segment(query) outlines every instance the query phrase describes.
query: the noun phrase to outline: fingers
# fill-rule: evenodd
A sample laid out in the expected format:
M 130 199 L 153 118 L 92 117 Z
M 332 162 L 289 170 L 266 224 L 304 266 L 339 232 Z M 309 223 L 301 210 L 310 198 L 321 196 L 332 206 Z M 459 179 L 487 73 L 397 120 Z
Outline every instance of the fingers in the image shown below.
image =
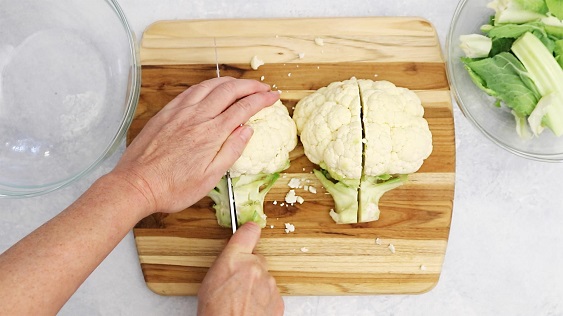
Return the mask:
M 274 104 L 280 97 L 280 93 L 273 91 L 268 92 L 256 93 L 239 100 L 227 109 L 220 115 L 216 118 L 218 121 L 218 126 L 223 126 L 227 129 L 236 127 L 247 122 L 252 116 L 264 108 Z
M 255 80 L 245 79 L 239 79 L 233 80 L 221 84 L 214 89 L 209 94 L 198 106 L 212 117 L 215 117 L 223 112 L 238 100 L 257 93 L 270 91 L 270 86 Z
M 184 91 L 173 100 L 165 107 L 169 108 L 173 108 L 181 106 L 187 106 L 196 104 L 200 102 L 206 98 L 211 92 L 219 86 L 225 83 L 236 80 L 231 77 L 221 77 L 207 80 L 195 85 L 190 87 Z
M 235 234 L 231 238 L 224 250 L 224 252 L 228 252 L 241 253 L 251 254 L 259 241 L 261 232 L 261 228 L 256 224 L 252 222 L 248 222 L 239 228 Z
M 285 306 L 284 301 L 280 294 L 279 293 L 279 289 L 277 292 L 278 298 L 275 309 L 274 314 L 275 315 L 283 316 L 284 314 Z M 277 287 L 276 288 L 277 290 Z
M 251 126 L 244 125 L 239 127 L 230 135 L 228 137 L 211 163 L 209 170 L 213 170 L 222 176 L 240 157 L 253 134 L 253 130 Z

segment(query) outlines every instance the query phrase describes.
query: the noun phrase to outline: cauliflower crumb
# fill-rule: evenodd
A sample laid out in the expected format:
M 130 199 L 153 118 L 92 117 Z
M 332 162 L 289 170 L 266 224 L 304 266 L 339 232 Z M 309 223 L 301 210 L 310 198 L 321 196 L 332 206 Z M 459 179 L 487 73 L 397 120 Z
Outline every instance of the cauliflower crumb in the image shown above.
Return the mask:
M 276 89 L 277 87 L 276 83 L 275 85 L 274 83 L 272 86 L 273 89 Z
M 367 144 L 367 142 L 368 142 L 366 138 L 363 138 L 362 141 L 363 144 Z
M 270 228 L 273 229 L 274 227 L 274 225 L 270 225 Z
M 375 242 L 377 245 L 381 245 L 382 243 L 380 239 L 381 238 L 376 238 Z
M 320 69 L 320 66 L 317 66 L 317 69 Z
M 295 189 L 300 187 L 301 185 L 301 180 L 297 178 L 293 178 L 289 181 L 288 185 L 290 188 Z
M 306 247 L 302 247 L 300 250 L 302 251 L 300 252 L 306 253 L 310 250 Z
M 286 76 L 291 77 L 292 73 L 288 73 L 288 75 Z
M 264 81 L 265 80 L 265 76 L 261 76 L 260 80 L 261 78 L 261 81 Z
M 394 246 L 393 244 L 389 244 L 389 245 L 388 247 L 391 252 L 391 253 L 395 254 L 396 251 Z
M 302 171 L 305 172 L 306 170 L 306 168 L 302 168 Z
M 309 190 L 309 186 L 308 185 L 304 185 L 303 188 L 306 192 L 307 191 Z
M 296 203 L 302 204 L 304 201 L 304 200 L 301 196 L 297 196 L 294 189 L 291 189 L 287 194 L 285 198 L 285 202 L 289 205 L 290 203 L 292 206 Z M 301 186 L 297 187 L 300 188 L 301 188 Z
M 374 77 L 378 77 L 379 75 L 378 74 L 374 74 Z
M 420 270 L 422 271 L 426 271 L 427 269 L 428 268 L 424 265 L 420 265 Z
M 293 203 L 297 202 L 297 195 L 295 194 L 295 190 L 292 189 L 291 191 L 290 189 L 285 198 L 285 202 L 289 204 L 293 204 Z
M 281 207 L 285 206 L 285 203 L 281 203 L 280 206 L 283 206 Z
M 317 37 L 316 39 L 315 37 L 315 41 L 314 39 L 316 45 L 320 46 L 324 46 L 324 39 L 323 39 L 319 37 Z
M 289 223 L 285 223 L 284 226 L 285 224 L 285 232 L 288 234 L 295 231 L 295 227 L 294 225 Z
M 299 59 L 303 59 L 305 57 L 305 53 L 302 52 L 298 54 Z
M 278 203 L 276 199 L 274 202 L 273 200 L 273 205 L 277 205 Z
M 252 57 L 250 64 L 252 69 L 255 70 L 256 70 L 261 66 L 265 64 L 263 60 L 259 59 L 256 55 Z
M 308 189 L 309 192 L 313 194 L 316 194 L 317 193 L 317 189 L 315 187 L 311 186 L 309 186 Z

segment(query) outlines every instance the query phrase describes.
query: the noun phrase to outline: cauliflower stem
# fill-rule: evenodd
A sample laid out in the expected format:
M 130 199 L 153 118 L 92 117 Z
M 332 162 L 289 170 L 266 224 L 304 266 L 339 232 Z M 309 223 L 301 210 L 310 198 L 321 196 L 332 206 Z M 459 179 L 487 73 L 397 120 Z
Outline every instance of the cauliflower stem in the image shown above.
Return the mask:
M 401 175 L 394 177 L 389 175 L 373 176 L 363 175 L 361 182 L 359 197 L 359 205 L 360 209 L 358 215 L 358 222 L 369 222 L 379 220 L 380 211 L 378 206 L 380 198 L 387 192 L 400 186 L 407 181 L 407 175 Z
M 279 177 L 279 173 L 271 174 L 243 175 L 233 178 L 233 187 L 235 195 L 236 212 L 239 225 L 252 221 L 260 225 L 263 229 L 266 224 L 266 218 L 263 207 L 265 197 Z M 228 196 L 227 191 L 227 183 L 226 178 L 222 178 L 218 185 L 208 195 L 214 202 L 214 207 L 218 223 L 222 227 L 231 227 Z
M 357 223 L 358 207 L 358 188 L 349 186 L 342 182 L 333 182 L 334 180 L 326 170 L 318 171 L 320 170 L 313 170 L 314 174 L 324 187 L 333 197 L 335 204 L 335 210 L 331 210 L 330 215 L 336 223 L 340 224 Z

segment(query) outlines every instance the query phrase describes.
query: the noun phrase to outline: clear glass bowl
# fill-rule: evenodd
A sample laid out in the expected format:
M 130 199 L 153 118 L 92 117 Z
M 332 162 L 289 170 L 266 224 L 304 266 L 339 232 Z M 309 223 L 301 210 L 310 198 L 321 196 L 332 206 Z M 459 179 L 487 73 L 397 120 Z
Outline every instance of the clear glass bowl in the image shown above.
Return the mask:
M 16 197 L 33 196 L 52 191 L 73 182 L 96 167 L 119 146 L 130 124 L 138 101 L 140 89 L 140 66 L 135 38 L 121 9 L 114 0 L 1 0 L 0 5 L 0 197 Z
M 491 0 L 461 0 L 454 15 L 446 42 L 447 62 L 447 72 L 453 93 L 458 105 L 467 119 L 487 137 L 501 147 L 515 154 L 531 159 L 552 162 L 558 162 L 563 161 L 563 137 L 557 137 L 547 129 L 537 138 L 526 140 L 519 137 L 516 131 L 516 125 L 512 114 L 505 108 L 500 109 L 494 106 L 494 99 L 487 95 L 473 84 L 460 59 L 464 55 L 459 46 L 459 36 L 465 34 L 480 33 L 480 27 L 488 22 L 490 16 L 494 14 L 494 10 L 487 8 L 487 4 Z

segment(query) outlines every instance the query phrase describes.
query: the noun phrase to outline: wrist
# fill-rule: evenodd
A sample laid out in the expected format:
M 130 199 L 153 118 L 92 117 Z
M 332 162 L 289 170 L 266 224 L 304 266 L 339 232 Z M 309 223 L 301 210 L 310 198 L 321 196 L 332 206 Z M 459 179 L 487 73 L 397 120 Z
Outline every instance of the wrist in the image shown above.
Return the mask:
M 154 199 L 150 190 L 146 189 L 146 184 L 132 175 L 125 172 L 117 171 L 113 171 L 98 179 L 94 184 L 93 187 L 97 187 L 104 191 L 127 203 L 131 212 L 133 213 L 137 220 L 139 220 L 155 212 Z

